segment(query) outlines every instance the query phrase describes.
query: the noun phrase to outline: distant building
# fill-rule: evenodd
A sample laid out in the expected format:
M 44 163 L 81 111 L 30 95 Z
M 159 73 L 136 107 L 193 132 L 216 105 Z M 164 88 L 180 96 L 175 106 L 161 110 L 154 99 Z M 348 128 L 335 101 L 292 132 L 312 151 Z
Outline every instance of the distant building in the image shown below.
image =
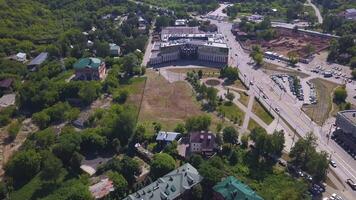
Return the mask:
M 27 68 L 34 70 L 38 68 L 42 63 L 46 61 L 48 57 L 48 53 L 47 52 L 43 52 L 41 53 L 36 57 L 32 60 L 31 61 L 27 66 L 29 67 Z
M 349 134 L 353 137 L 356 138 L 356 110 L 345 110 L 337 113 L 336 120 L 336 126 L 341 129 L 343 133 Z
M 156 141 L 172 142 L 175 140 L 176 140 L 177 136 L 181 134 L 179 133 L 173 132 L 169 132 L 161 131 L 157 134 Z
M 186 26 L 187 24 L 187 20 L 185 19 L 177 19 L 175 22 L 175 26 Z
M 189 148 L 191 153 L 197 153 L 201 154 L 205 156 L 210 156 L 214 154 L 215 152 L 216 146 L 215 139 L 215 135 L 212 133 L 204 131 L 200 131 L 202 132 L 196 132 L 190 133 L 189 140 Z
M 18 52 L 20 53 L 17 53 L 14 59 L 17 61 L 21 62 L 25 62 L 26 60 L 26 53 Z
M 117 45 L 113 43 L 110 43 L 110 55 L 113 56 L 117 57 L 118 56 L 121 54 L 120 46 Z
M 174 170 L 147 186 L 124 198 L 124 200 L 161 200 L 165 199 L 167 200 L 184 199 L 188 199 L 192 196 L 189 192 L 191 188 L 202 181 L 203 177 L 199 173 L 193 166 L 187 163 Z
M 155 65 L 163 63 L 170 62 L 182 59 L 195 59 L 203 61 L 220 63 L 227 64 L 229 56 L 229 49 L 226 44 L 223 35 L 218 33 L 206 33 L 199 30 L 198 27 L 167 27 L 162 30 L 161 35 L 161 41 L 158 46 L 158 50 L 152 51 L 152 53 L 149 61 L 150 65 Z
M 99 80 L 103 79 L 106 73 L 106 69 L 105 62 L 98 58 L 82 58 L 73 65 L 73 66 L 75 70 L 75 79 L 78 80 Z
M 264 18 L 264 16 L 255 14 L 253 15 L 251 15 L 247 17 L 249 21 L 255 22 L 259 22 L 263 20 Z
M 352 9 L 347 9 L 339 15 L 343 16 L 345 19 L 350 20 L 356 20 L 356 8 L 350 8 Z
M 13 79 L 9 78 L 5 78 L 7 79 L 0 80 L 0 91 L 3 93 L 8 93 L 12 91 L 12 88 L 11 87 L 13 83 Z
M 109 178 L 106 178 L 102 179 L 97 183 L 93 185 L 89 186 L 89 190 L 92 195 L 95 199 L 100 199 L 106 196 L 111 192 L 115 190 L 113 183 Z
M 230 176 L 225 179 L 217 184 L 213 187 L 214 192 L 213 196 L 213 200 L 262 200 L 264 199 L 255 193 L 257 192 L 254 191 L 249 187 L 238 180 L 234 177 Z
M 16 95 L 17 94 L 7 94 L 3 95 L 0 99 L 0 107 L 5 107 L 3 108 L 13 105 L 15 105 Z

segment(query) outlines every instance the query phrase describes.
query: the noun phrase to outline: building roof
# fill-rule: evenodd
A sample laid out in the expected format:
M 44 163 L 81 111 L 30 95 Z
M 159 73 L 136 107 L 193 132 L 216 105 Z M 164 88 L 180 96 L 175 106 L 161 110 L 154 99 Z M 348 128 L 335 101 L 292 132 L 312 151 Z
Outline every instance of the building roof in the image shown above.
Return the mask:
M 195 185 L 201 182 L 203 178 L 199 173 L 193 166 L 187 163 L 174 170 L 147 186 L 126 197 L 124 200 L 147 200 L 145 199 L 154 200 L 171 199 L 175 199 L 181 195 L 187 190 L 189 190 Z
M 15 104 L 16 94 L 5 94 L 7 95 L 3 95 L 0 99 L 0 107 L 7 107 Z
M 340 111 L 339 114 L 343 116 L 346 119 L 352 124 L 355 126 L 356 126 L 356 110 L 343 110 L 345 111 Z
M 118 51 L 120 50 L 120 46 L 117 45 L 113 43 L 111 43 L 110 46 L 110 50 L 113 51 L 115 50 Z
M 81 69 L 86 68 L 97 69 L 99 68 L 101 63 L 102 63 L 101 59 L 97 58 L 93 58 L 92 57 L 88 58 L 83 58 L 78 61 L 73 65 L 74 69 Z
M 356 14 L 356 8 L 349 8 L 351 9 L 347 9 L 345 10 L 346 14 Z
M 26 53 L 20 52 L 16 54 L 16 57 L 20 58 L 24 58 L 25 60 L 26 56 Z
M 169 141 L 171 142 L 175 140 L 178 135 L 180 135 L 180 133 L 173 132 L 169 132 L 161 131 L 157 134 L 156 140 L 161 141 Z
M 225 200 L 262 200 L 264 199 L 255 193 L 257 192 L 254 191 L 249 187 L 238 180 L 234 177 L 230 176 L 225 179 L 217 184 L 213 187 L 213 190 L 223 196 Z
M 114 187 L 113 182 L 107 178 L 101 180 L 99 180 L 101 181 L 93 185 L 89 186 L 89 190 L 94 198 L 96 199 L 100 199 L 104 197 L 110 193 L 111 192 L 115 190 Z
M 209 132 L 202 131 L 200 132 L 196 132 L 190 133 L 190 143 L 201 143 L 201 146 L 202 150 L 207 149 L 211 149 L 215 148 L 215 135 Z
M 48 53 L 47 52 L 43 52 L 41 53 L 31 61 L 28 65 L 29 66 L 37 65 L 41 65 L 48 57 Z
M 0 81 L 0 88 L 9 88 L 12 84 L 13 83 L 13 79 L 9 78 L 5 79 L 4 79 Z

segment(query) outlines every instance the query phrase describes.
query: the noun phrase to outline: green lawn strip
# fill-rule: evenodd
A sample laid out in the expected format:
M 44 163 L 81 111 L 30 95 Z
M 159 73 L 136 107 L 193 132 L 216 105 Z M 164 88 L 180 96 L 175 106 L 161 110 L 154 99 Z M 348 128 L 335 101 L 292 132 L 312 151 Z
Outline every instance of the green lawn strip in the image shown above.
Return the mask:
M 248 130 L 252 131 L 254 129 L 259 127 L 262 128 L 264 127 L 262 127 L 254 120 L 250 118 L 248 125 Z
M 252 111 L 255 114 L 268 125 L 274 120 L 274 118 L 264 106 L 260 103 L 258 99 L 255 98 L 255 100 L 253 104 Z
M 219 106 L 218 106 L 217 110 L 218 112 L 223 114 L 226 118 L 230 119 L 232 122 L 236 123 L 241 126 L 245 115 L 245 113 L 239 108 L 234 104 L 225 103 Z

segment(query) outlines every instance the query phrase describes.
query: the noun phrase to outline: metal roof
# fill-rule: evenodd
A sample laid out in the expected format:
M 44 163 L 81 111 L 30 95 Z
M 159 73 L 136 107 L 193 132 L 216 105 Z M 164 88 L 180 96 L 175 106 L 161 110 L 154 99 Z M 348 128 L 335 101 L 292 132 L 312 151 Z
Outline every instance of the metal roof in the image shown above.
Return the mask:
M 262 200 L 264 199 L 255 193 L 257 192 L 254 191 L 249 187 L 238 180 L 234 177 L 233 176 L 229 176 L 224 180 L 218 183 L 218 184 L 213 187 L 213 190 L 223 196 L 225 200 Z
M 152 200 L 171 199 L 175 199 L 182 195 L 186 190 L 190 190 L 193 186 L 201 182 L 203 178 L 199 173 L 193 166 L 187 163 L 174 170 L 147 186 L 126 197 L 124 200 L 145 200 L 147 199 Z
M 81 69 L 86 68 L 97 69 L 99 68 L 101 63 L 102 63 L 101 59 L 97 58 L 93 58 L 92 57 L 88 58 L 83 58 L 78 61 L 73 65 L 74 69 Z
M 48 53 L 47 52 L 43 52 L 41 53 L 31 61 L 28 65 L 29 66 L 37 65 L 41 65 L 48 57 Z
M 156 139 L 156 140 L 161 141 L 174 141 L 179 134 L 180 136 L 180 133 L 174 132 L 170 132 L 160 131 L 157 136 Z

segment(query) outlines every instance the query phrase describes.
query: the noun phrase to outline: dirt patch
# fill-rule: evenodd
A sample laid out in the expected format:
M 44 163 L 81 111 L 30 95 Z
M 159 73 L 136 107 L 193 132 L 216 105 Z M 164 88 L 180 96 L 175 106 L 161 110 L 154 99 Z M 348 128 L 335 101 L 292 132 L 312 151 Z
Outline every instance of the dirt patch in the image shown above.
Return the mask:
M 307 46 L 309 43 L 313 48 L 315 52 L 319 52 L 326 49 L 329 45 L 330 39 L 313 34 L 282 28 L 275 28 L 277 34 L 277 38 L 269 41 L 249 40 L 243 41 L 243 45 L 251 49 L 252 45 L 261 45 L 264 51 L 271 51 L 277 53 L 281 55 L 287 56 L 289 52 L 296 52 L 300 58 L 307 58 L 308 54 L 309 54 Z
M 183 123 L 186 118 L 193 116 L 207 114 L 201 110 L 200 105 L 195 99 L 195 96 L 192 89 L 188 83 L 181 81 L 170 83 L 162 76 L 151 70 L 147 70 L 147 79 L 139 117 L 139 123 L 143 124 L 148 130 L 152 130 L 152 122 L 158 122 L 162 124 L 162 130 L 173 130 L 178 123 Z M 210 114 L 212 118 L 212 128 L 221 120 L 214 116 L 216 115 Z
M 289 69 L 285 67 L 283 67 L 270 63 L 264 63 L 262 67 L 262 71 L 267 74 L 269 75 L 278 74 L 282 74 L 280 73 L 291 75 L 297 76 L 301 78 L 305 78 L 310 76 L 309 75 L 295 70 Z
M 216 86 L 220 84 L 221 82 L 219 80 L 213 79 L 208 79 L 210 80 L 206 80 L 205 83 L 206 85 L 211 86 Z
M 319 125 L 322 125 L 329 116 L 332 109 L 332 97 L 333 91 L 336 87 L 340 86 L 338 84 L 325 80 L 319 78 L 316 78 L 309 81 L 314 84 L 316 88 L 317 96 L 318 101 L 317 104 L 306 105 L 302 107 L 303 111 L 315 122 Z

